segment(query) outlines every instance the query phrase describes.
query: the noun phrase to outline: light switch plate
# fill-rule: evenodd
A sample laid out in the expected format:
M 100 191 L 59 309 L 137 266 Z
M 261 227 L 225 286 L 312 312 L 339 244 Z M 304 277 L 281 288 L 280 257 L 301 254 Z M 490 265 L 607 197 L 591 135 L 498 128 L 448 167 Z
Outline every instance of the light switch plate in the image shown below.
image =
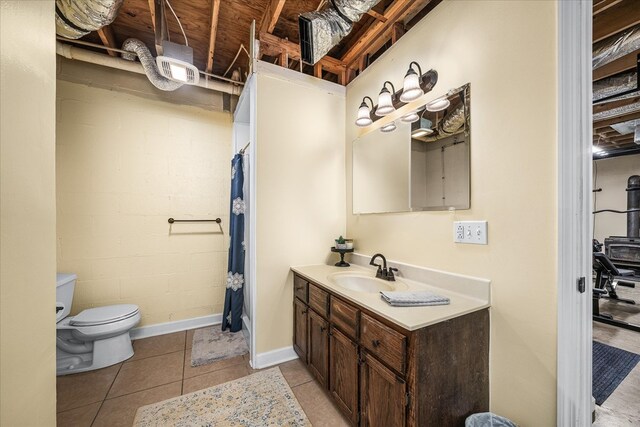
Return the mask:
M 455 221 L 453 226 L 454 242 L 458 243 L 473 244 L 487 245 L 488 240 L 487 229 L 487 221 Z

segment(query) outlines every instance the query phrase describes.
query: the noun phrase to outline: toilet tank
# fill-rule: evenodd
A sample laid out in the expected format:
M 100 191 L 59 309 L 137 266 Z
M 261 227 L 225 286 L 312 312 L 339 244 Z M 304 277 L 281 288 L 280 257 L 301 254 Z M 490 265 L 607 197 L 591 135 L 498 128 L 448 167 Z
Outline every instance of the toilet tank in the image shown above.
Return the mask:
M 77 275 L 72 273 L 57 273 L 56 294 L 56 323 L 68 316 L 70 312 L 73 299 L 75 284 L 77 279 Z

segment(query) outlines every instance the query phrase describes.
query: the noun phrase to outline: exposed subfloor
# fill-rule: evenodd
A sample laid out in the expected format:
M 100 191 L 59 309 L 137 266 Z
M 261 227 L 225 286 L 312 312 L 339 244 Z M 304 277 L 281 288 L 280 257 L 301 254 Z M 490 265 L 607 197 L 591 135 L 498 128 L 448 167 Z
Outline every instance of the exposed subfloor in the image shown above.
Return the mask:
M 190 366 L 193 330 L 138 340 L 134 341 L 135 356 L 125 362 L 106 368 L 90 372 L 57 377 L 57 427 L 120 426 L 131 427 L 137 408 L 240 378 L 255 372 L 248 363 L 248 355 L 233 358 L 194 368 Z M 298 359 L 278 365 L 284 376 L 313 426 L 349 426 L 329 396 L 313 378 L 304 365 Z
M 623 427 L 640 426 L 640 362 L 623 381 L 601 407 L 596 407 L 596 421 L 593 426 L 602 427 Z M 594 340 L 635 353 L 640 354 L 640 333 L 593 321 L 593 336 Z M 634 289 L 619 287 L 618 292 L 621 297 L 633 299 L 637 302 L 636 306 L 609 300 L 601 300 L 600 305 L 600 311 L 612 314 L 615 318 L 640 325 L 640 286 Z

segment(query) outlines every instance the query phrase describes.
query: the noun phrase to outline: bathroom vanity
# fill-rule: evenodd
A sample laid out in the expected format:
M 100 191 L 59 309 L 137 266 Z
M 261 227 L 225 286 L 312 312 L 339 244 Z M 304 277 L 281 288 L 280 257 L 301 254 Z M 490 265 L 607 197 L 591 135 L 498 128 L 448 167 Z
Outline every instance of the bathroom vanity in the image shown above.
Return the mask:
M 451 298 L 451 305 L 427 307 L 391 307 L 381 300 L 378 292 L 348 289 L 340 286 L 335 278 L 346 270 L 355 274 L 372 275 L 371 270 L 356 266 L 348 269 L 321 265 L 294 268 L 294 292 L 293 345 L 296 352 L 321 385 L 330 393 L 337 405 L 353 425 L 389 427 L 404 426 L 462 426 L 466 417 L 473 413 L 489 411 L 489 299 L 485 300 L 457 292 L 435 291 Z M 400 284 L 406 289 L 412 282 L 401 279 Z

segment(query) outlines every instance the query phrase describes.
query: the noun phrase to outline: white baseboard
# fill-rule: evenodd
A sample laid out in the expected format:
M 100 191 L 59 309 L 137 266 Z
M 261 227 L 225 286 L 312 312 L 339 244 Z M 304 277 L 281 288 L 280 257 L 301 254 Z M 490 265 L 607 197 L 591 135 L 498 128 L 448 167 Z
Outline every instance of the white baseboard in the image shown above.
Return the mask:
M 167 334 L 192 329 L 204 327 L 219 324 L 222 322 L 222 313 L 188 319 L 179 320 L 170 322 L 144 326 L 132 329 L 130 332 L 131 339 L 133 340 Z
M 252 367 L 255 369 L 262 369 L 292 360 L 299 358 L 292 346 L 289 346 L 267 352 L 261 353 L 256 354 L 256 360 Z

